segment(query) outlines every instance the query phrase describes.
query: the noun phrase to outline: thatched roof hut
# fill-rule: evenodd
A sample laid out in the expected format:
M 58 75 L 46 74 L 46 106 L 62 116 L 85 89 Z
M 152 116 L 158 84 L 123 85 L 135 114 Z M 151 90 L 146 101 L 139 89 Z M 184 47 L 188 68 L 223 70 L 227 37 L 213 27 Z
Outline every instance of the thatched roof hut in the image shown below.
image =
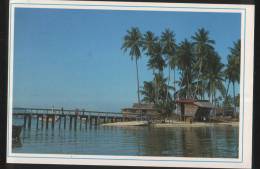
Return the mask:
M 202 100 L 184 99 L 179 99 L 181 100 L 176 100 L 178 113 L 180 116 L 180 120 L 189 122 L 194 121 L 208 121 L 210 116 L 210 112 L 214 107 L 214 105 L 208 101 L 206 100 Z
M 156 108 L 154 104 L 140 103 L 141 104 L 135 103 L 134 103 L 132 107 L 128 108 L 123 108 L 122 111 L 124 117 L 136 118 L 140 117 L 141 119 L 142 117 L 149 118 L 156 118 L 160 116 L 160 115 L 157 108 Z

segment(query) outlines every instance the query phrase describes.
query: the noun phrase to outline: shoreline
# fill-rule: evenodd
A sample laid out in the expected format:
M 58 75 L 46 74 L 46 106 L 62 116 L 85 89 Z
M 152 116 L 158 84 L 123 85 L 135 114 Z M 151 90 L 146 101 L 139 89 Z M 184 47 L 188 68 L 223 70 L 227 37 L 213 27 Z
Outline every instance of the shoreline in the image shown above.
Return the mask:
M 154 123 L 148 124 L 148 122 L 146 121 L 131 121 L 129 122 L 120 122 L 110 123 L 102 124 L 102 126 L 110 126 L 123 127 L 140 126 L 149 126 L 157 128 L 168 127 L 213 127 L 218 126 L 216 127 L 224 126 L 239 127 L 239 122 L 195 122 L 191 123 L 183 122 L 178 122 L 178 121 L 171 123 Z

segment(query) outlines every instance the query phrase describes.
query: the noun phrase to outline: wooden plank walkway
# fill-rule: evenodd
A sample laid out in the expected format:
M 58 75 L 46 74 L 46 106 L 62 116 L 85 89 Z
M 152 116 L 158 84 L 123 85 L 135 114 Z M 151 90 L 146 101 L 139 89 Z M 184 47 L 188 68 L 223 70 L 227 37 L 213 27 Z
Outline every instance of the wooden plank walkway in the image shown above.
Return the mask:
M 80 130 L 84 124 L 86 129 L 88 125 L 89 126 L 96 126 L 103 123 L 109 123 L 114 122 L 136 120 L 133 118 L 129 118 L 123 117 L 123 113 L 109 112 L 90 111 L 74 109 L 76 110 L 64 110 L 63 108 L 59 109 L 51 109 L 29 108 L 25 108 L 15 107 L 17 108 L 13 108 L 13 116 L 23 118 L 23 127 L 26 128 L 31 129 L 32 127 L 32 120 L 36 120 L 36 125 L 34 126 L 38 129 L 43 129 L 44 127 L 49 130 L 49 125 L 51 125 L 50 128 L 53 129 L 55 128 L 55 125 L 58 125 L 59 129 L 63 128 L 64 130 L 68 125 L 70 129 L 74 128 L 76 130 L 79 126 Z

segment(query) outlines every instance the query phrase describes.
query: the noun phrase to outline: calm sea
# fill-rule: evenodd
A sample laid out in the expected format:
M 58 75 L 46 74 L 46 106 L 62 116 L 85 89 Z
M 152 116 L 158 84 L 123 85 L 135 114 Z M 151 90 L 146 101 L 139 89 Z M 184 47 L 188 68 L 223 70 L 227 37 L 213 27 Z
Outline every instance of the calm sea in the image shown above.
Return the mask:
M 100 155 L 123 155 L 146 156 L 167 156 L 190 157 L 209 157 L 232 158 L 238 158 L 238 127 L 227 126 L 213 127 L 197 127 L 193 128 L 185 127 L 165 128 L 141 127 L 113 127 L 95 126 L 85 128 L 84 124 L 80 130 L 79 123 L 77 130 L 67 128 L 65 129 L 56 124 L 54 130 L 51 129 L 51 125 L 49 125 L 49 129 L 36 129 L 35 119 L 33 120 L 31 129 L 23 129 L 21 136 L 20 141 L 13 143 L 13 153 L 34 153 L 77 154 Z M 15 119 L 13 123 L 20 125 L 22 124 L 23 119 Z

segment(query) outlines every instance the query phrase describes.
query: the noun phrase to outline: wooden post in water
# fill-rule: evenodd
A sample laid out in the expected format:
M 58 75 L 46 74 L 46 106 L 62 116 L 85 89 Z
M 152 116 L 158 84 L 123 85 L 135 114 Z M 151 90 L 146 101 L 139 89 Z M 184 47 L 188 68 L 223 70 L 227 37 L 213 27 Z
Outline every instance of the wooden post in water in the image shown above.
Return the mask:
M 95 125 L 94 123 L 95 127 L 97 124 L 97 120 L 98 120 L 96 116 L 95 117 Z
M 54 129 L 55 121 L 55 115 L 53 115 L 52 118 L 52 129 Z
M 77 128 L 77 116 L 75 116 L 74 119 L 74 130 L 78 129 Z
M 88 116 L 86 116 L 85 123 L 85 127 L 87 130 L 87 126 Z
M 80 115 L 80 131 L 82 127 L 82 117 Z
M 32 115 L 30 115 L 32 114 L 28 115 L 28 128 L 31 129 L 31 125 Z
M 72 115 L 70 115 L 70 123 L 69 127 L 71 131 L 72 125 Z
M 41 115 L 41 129 L 43 129 L 44 122 L 43 119 L 43 115 Z
M 48 129 L 49 120 L 49 116 L 47 114 L 46 119 L 46 129 Z
M 27 117 L 28 116 L 24 115 L 24 128 L 26 128 L 26 127 L 27 123 L 26 125 L 27 121 Z
M 62 116 L 59 116 L 59 131 L 61 128 L 61 124 Z
M 36 124 L 36 128 L 38 131 L 39 119 L 39 115 L 37 115 Z
M 89 116 L 89 121 L 91 127 L 92 125 L 92 116 Z
M 64 129 L 66 129 L 66 115 L 64 115 Z

